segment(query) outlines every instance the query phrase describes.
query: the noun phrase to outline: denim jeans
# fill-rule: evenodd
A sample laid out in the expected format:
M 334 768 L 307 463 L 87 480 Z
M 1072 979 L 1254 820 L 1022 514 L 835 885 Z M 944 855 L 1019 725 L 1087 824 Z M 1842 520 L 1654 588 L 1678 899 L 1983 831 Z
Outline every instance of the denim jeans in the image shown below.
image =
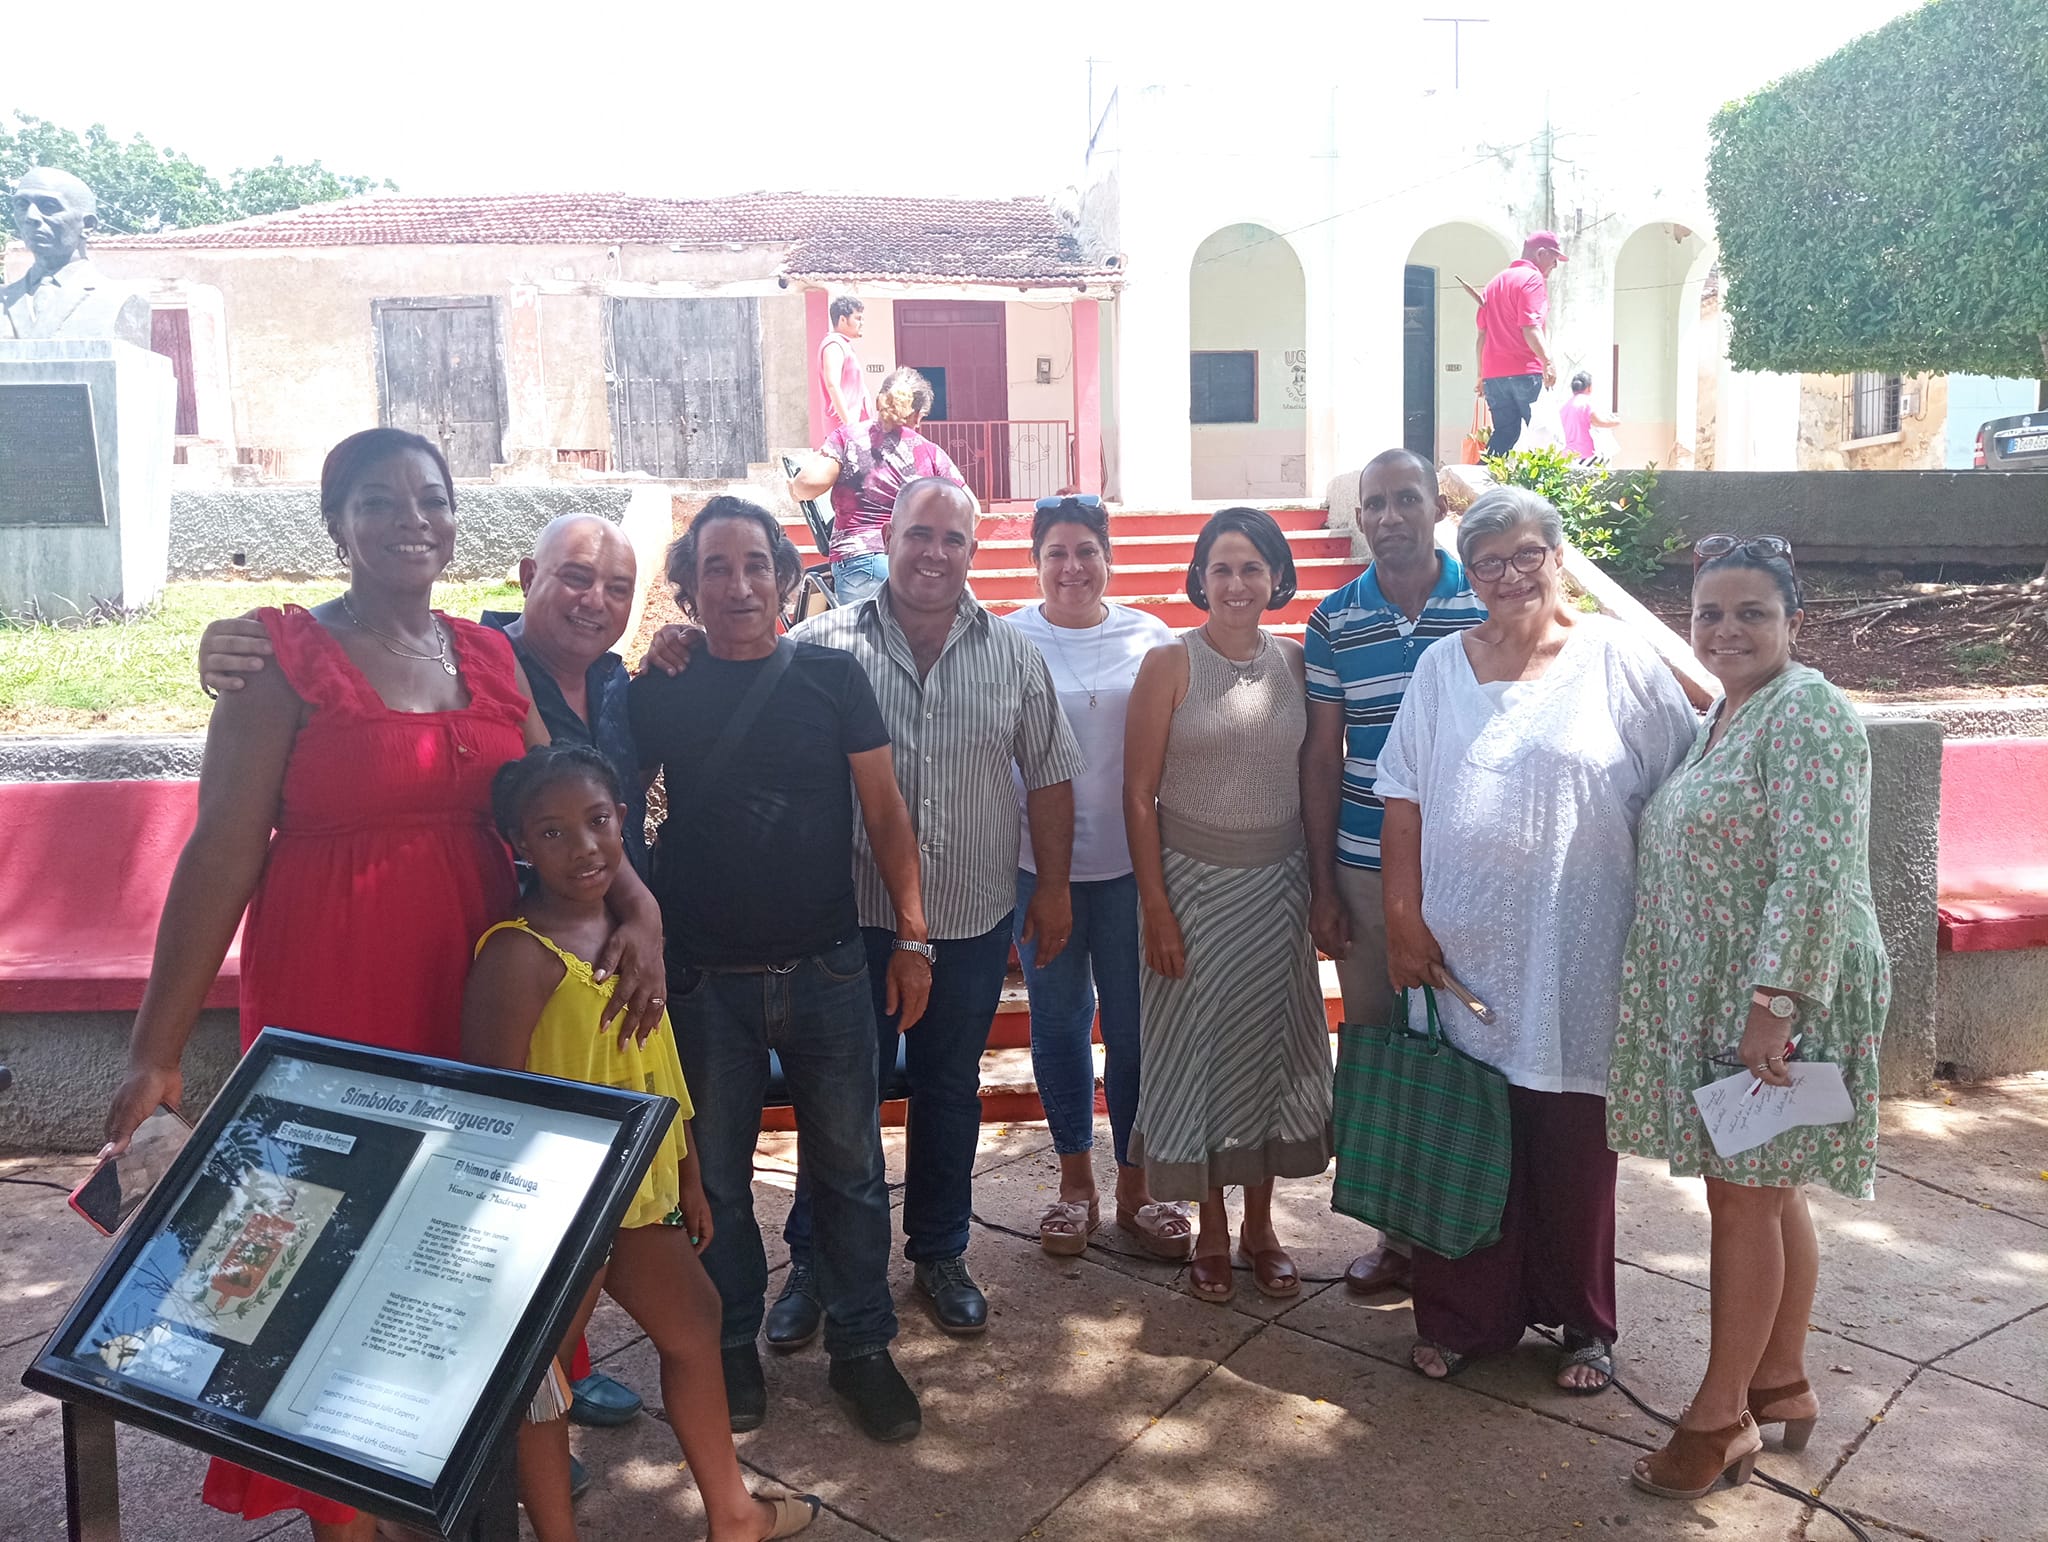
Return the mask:
M 972 1206 L 972 1179 L 980 1127 L 979 1072 L 1008 964 L 1013 920 L 1008 916 L 979 937 L 939 941 L 926 1013 L 904 1038 L 910 1087 L 903 1217 L 906 1257 L 918 1263 L 962 1256 L 968 1245 Z M 884 1012 L 886 973 L 896 939 L 890 930 L 864 927 L 876 1035 L 870 1043 L 876 1087 L 896 1060 L 898 1032 L 895 1017 Z M 816 1160 L 807 1134 L 800 1134 L 797 1192 L 784 1233 L 794 1262 L 807 1263 L 813 1257 L 811 1193 Z
M 888 572 L 888 558 L 884 552 L 860 554 L 835 560 L 831 563 L 835 603 L 840 606 L 854 605 L 873 595 L 886 583 Z
M 722 1347 L 753 1344 L 763 1322 L 767 1267 L 753 1202 L 753 1167 L 771 1048 L 779 1055 L 799 1127 L 802 1152 L 816 1175 L 816 1287 L 825 1312 L 825 1347 L 834 1358 L 848 1358 L 884 1348 L 898 1333 L 887 1276 L 890 1240 L 889 1200 L 877 1119 L 875 1044 L 866 949 L 851 939 L 782 973 L 705 973 L 673 1004 L 680 1055 L 696 1108 L 691 1128 L 715 1230 L 702 1260 L 722 1299 Z M 688 974 L 671 962 L 669 978 L 680 983 Z
M 1543 379 L 1541 373 L 1487 378 L 1481 383 L 1493 419 L 1493 430 L 1486 449 L 1489 455 L 1503 455 L 1514 448 L 1524 427 L 1531 419 L 1533 406 L 1542 391 Z
M 1057 1152 L 1066 1154 L 1092 1150 L 1095 1081 L 1091 1037 L 1099 1001 L 1105 1060 L 1105 1081 L 1114 1148 L 1119 1165 L 1128 1166 L 1128 1144 L 1139 1098 L 1139 948 L 1137 888 L 1133 874 L 1111 879 L 1071 883 L 1073 926 L 1068 946 L 1046 967 L 1036 965 L 1036 945 L 1018 937 L 1017 946 L 1030 997 L 1032 1062 L 1036 1081 Z M 1017 929 L 1036 889 L 1036 874 L 1020 868 L 1017 881 Z

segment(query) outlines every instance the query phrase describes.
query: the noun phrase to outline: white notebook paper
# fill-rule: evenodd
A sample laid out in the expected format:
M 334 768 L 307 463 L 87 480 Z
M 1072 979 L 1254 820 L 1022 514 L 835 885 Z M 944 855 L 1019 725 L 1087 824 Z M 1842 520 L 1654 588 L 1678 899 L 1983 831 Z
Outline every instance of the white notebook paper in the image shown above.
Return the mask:
M 1838 1065 L 1833 1063 L 1792 1061 L 1786 1068 L 1792 1084 L 1784 1088 L 1761 1083 L 1746 1069 L 1698 1088 L 1693 1095 L 1715 1149 L 1722 1158 L 1730 1158 L 1762 1144 L 1790 1128 L 1846 1122 L 1854 1111 Z

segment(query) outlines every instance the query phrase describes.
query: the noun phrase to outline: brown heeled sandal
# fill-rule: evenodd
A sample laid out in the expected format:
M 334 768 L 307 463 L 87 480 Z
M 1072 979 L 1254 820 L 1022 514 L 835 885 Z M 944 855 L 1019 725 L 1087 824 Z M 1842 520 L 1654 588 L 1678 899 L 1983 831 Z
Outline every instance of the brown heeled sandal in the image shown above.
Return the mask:
M 1747 1395 L 1747 1412 L 1760 1429 L 1769 1424 L 1784 1424 L 1782 1444 L 1784 1450 L 1795 1453 L 1805 1450 L 1817 1421 L 1817 1415 L 1795 1418 L 1767 1417 L 1764 1410 L 1775 1404 L 1812 1393 L 1810 1383 L 1803 1378 L 1793 1383 L 1771 1388 L 1750 1388 Z
M 1711 1432 L 1678 1427 L 1663 1448 L 1637 1460 L 1630 1477 L 1635 1486 L 1658 1497 L 1687 1500 L 1700 1498 L 1712 1490 L 1725 1475 L 1738 1486 L 1748 1483 L 1763 1442 L 1755 1423 L 1746 1410 L 1737 1423 Z

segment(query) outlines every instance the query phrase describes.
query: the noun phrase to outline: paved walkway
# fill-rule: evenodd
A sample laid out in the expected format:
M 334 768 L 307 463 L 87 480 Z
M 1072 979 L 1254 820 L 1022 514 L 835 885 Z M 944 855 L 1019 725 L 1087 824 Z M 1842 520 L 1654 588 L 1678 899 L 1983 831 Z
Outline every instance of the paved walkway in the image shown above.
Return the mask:
M 1327 1179 L 1282 1185 L 1282 1229 L 1310 1283 L 1296 1302 L 1268 1304 L 1245 1284 L 1229 1309 L 1190 1299 L 1172 1268 L 1143 1260 L 1112 1224 L 1083 1259 L 1053 1260 L 1035 1246 L 1035 1217 L 1052 1191 L 1054 1165 L 1042 1125 L 985 1130 L 971 1261 L 990 1291 L 994 1326 L 982 1341 L 949 1341 L 920 1309 L 899 1263 L 900 1361 L 925 1398 L 926 1433 L 905 1447 L 866 1443 L 830 1400 L 821 1352 L 769 1359 L 770 1421 L 739 1444 L 751 1470 L 823 1496 L 830 1510 L 808 1534 L 822 1541 L 1236 1539 L 1581 1538 L 1837 1539 L 1849 1535 L 1834 1519 L 1755 1485 L 1679 1506 L 1636 1494 L 1624 1474 L 1661 1432 L 1617 1394 L 1572 1399 L 1549 1386 L 1550 1354 L 1539 1342 L 1442 1387 L 1404 1369 L 1412 1322 L 1405 1301 L 1358 1302 L 1334 1282 L 1367 1234 L 1327 1210 Z M 1769 1452 L 1764 1468 L 1859 1516 L 1871 1532 L 1961 1542 L 2048 1537 L 2048 1074 L 1887 1104 L 1877 1205 L 1815 1198 L 1825 1261 L 1809 1363 L 1825 1412 L 1807 1452 Z M 0 1538 L 41 1541 L 64 1534 L 56 1406 L 17 1387 L 17 1375 L 101 1251 L 56 1192 L 0 1187 Z M 1655 1407 L 1675 1411 L 1703 1365 L 1708 1323 L 1706 1224 L 1701 1190 L 1625 1160 L 1619 1187 L 1623 1376 Z M 643 1392 L 658 1414 L 618 1431 L 577 1431 L 577 1448 L 597 1479 L 579 1511 L 586 1539 L 702 1536 L 701 1516 L 659 1412 L 654 1355 L 630 1322 L 606 1304 L 591 1336 L 604 1368 Z M 196 1505 L 200 1458 L 130 1430 L 121 1451 L 130 1536 L 156 1542 L 308 1537 L 302 1522 L 227 1523 Z M 764 1224 L 779 1227 L 794 1174 L 790 1138 L 764 1137 L 758 1187 Z M 0 1173 L 75 1183 L 78 1158 L 0 1161 Z

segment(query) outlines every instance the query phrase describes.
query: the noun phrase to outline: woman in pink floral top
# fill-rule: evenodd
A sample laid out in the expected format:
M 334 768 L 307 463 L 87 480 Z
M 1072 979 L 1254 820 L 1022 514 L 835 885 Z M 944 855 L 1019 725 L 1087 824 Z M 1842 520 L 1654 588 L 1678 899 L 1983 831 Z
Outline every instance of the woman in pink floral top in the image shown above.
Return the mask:
M 1878 1121 L 1878 1053 L 1891 985 L 1868 877 L 1871 760 L 1866 732 L 1854 707 L 1821 674 L 1790 659 L 1802 615 L 1789 546 L 1779 538 L 1710 536 L 1698 544 L 1692 627 L 1694 652 L 1726 688 L 1692 752 L 1650 800 L 1639 824 L 1637 911 L 1625 958 L 1622 1003 L 1608 1086 L 1608 1142 L 1618 1152 L 1667 1158 L 1673 1176 L 1704 1176 L 1711 1219 L 1712 1328 L 1707 1373 L 1669 1444 L 1635 1464 L 1634 1482 L 1663 1497 L 1696 1498 L 1729 1471 L 1744 1480 L 1762 1444 L 1759 1426 L 1782 1423 L 1787 1450 L 1805 1446 L 1819 1411 L 1803 1365 L 1819 1248 L 1801 1185 L 1817 1181 L 1852 1199 L 1872 1198 Z M 1838 1064 L 1854 1108 L 1846 1123 L 1797 1127 L 1731 1158 L 1716 1154 L 1693 1100 L 1694 1090 L 1743 1066 L 1768 1085 L 1787 1085 L 1788 1045 L 1797 1038 L 1796 1060 Z
M 935 399 L 930 384 L 914 368 L 899 367 L 884 377 L 875 401 L 876 419 L 836 428 L 801 475 L 791 481 L 794 499 L 816 498 L 830 489 L 834 525 L 830 546 L 835 596 L 839 605 L 855 604 L 876 592 L 887 579 L 888 567 L 883 538 L 897 496 L 905 485 L 923 478 L 938 477 L 965 488 L 968 484 L 943 449 L 916 432 Z

